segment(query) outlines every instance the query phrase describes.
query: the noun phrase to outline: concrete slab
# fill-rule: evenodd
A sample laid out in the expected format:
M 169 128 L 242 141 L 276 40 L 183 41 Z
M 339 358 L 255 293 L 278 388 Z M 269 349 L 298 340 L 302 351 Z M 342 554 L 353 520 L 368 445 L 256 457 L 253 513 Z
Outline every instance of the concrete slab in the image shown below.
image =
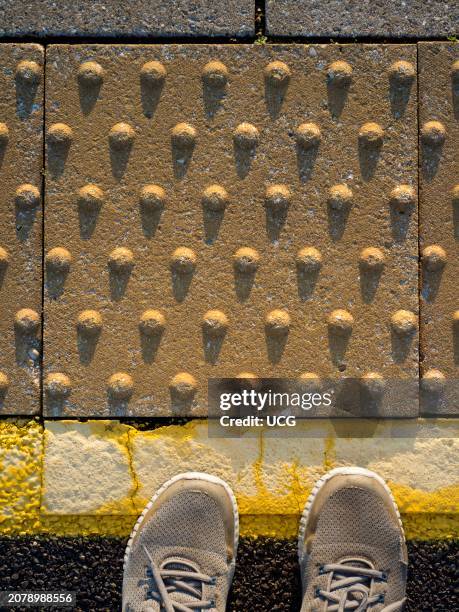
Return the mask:
M 330 37 L 334 39 L 362 37 L 387 38 L 403 38 L 446 37 L 457 33 L 459 21 L 459 9 L 455 0 L 436 0 L 434 7 L 423 0 L 394 0 L 390 2 L 383 0 L 360 0 L 356 2 L 352 0 L 266 0 L 266 16 L 267 34 L 275 36 Z
M 102 532 L 120 528 L 120 518 L 135 516 L 159 487 L 178 472 L 191 470 L 204 471 L 223 477 L 235 491 L 246 532 L 254 535 L 269 534 L 282 537 L 296 529 L 298 518 L 315 481 L 329 469 L 337 466 L 358 464 L 378 471 L 389 483 L 402 513 L 413 520 L 412 529 L 419 534 L 429 532 L 431 516 L 445 515 L 444 530 L 451 532 L 453 521 L 447 518 L 458 513 L 457 457 L 459 446 L 456 420 L 428 421 L 401 420 L 342 422 L 338 427 L 325 420 L 304 423 L 293 437 L 275 437 L 265 430 L 259 437 L 228 440 L 215 439 L 208 434 L 206 422 L 193 421 L 184 426 L 170 426 L 144 432 L 112 421 L 91 421 L 84 423 L 70 421 L 46 423 L 42 501 L 40 520 L 51 532 L 78 533 L 87 518 L 99 519 Z M 71 516 L 76 523 L 71 525 Z
M 369 390 L 393 379 L 415 380 L 418 372 L 417 308 L 418 302 L 416 46 L 410 45 L 271 45 L 267 46 L 201 45 L 133 46 L 119 45 L 53 45 L 47 48 L 47 185 L 45 319 L 45 408 L 47 415 L 206 415 L 207 378 L 251 372 L 264 377 L 294 377 L 311 371 L 324 378 L 364 377 Z M 417 402 L 396 407 L 382 400 L 374 415 L 416 416 Z M 367 402 L 340 416 L 366 414 Z
M 459 286 L 457 281 L 459 272 L 459 178 L 457 153 L 459 149 L 459 45 L 455 43 L 419 43 L 420 143 L 420 240 L 422 271 L 421 304 L 422 395 L 421 400 L 421 412 L 426 415 L 459 415 Z
M 176 0 L 172 2 L 131 0 L 127 3 L 120 0 L 83 0 L 55 2 L 51 0 L 0 0 L 0 11 L 2 18 L 0 25 L 0 35 L 10 37 L 37 36 L 42 38 L 51 37 L 140 37 L 151 38 L 211 36 L 246 37 L 254 34 L 255 0 L 198 0 L 191 3 L 186 0 Z
M 0 328 L 0 415 L 15 414 L 37 414 L 40 409 L 41 314 L 42 274 L 42 209 L 41 196 L 43 157 L 43 121 L 44 51 L 41 46 L 33 44 L 1 44 L 0 50 L 0 187 L 0 299 L 1 305 Z

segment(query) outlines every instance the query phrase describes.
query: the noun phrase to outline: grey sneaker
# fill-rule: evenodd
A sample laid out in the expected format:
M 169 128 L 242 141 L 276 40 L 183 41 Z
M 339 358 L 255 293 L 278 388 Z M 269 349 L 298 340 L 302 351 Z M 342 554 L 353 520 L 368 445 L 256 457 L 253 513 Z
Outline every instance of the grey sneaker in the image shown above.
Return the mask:
M 123 612 L 200 612 L 206 610 L 224 612 L 228 593 L 234 573 L 239 533 L 239 523 L 236 499 L 229 486 L 219 478 L 206 474 L 190 472 L 178 475 L 165 483 L 153 497 L 144 510 L 133 530 L 127 546 L 124 562 L 123 597 Z
M 382 478 L 376 474 L 363 468 L 352 467 L 332 469 L 317 482 L 306 504 L 300 524 L 298 549 L 303 588 L 303 599 L 301 612 L 342 612 L 346 611 L 363 612 L 393 612 L 402 610 L 405 599 L 407 564 L 407 553 L 403 529 L 397 507 L 389 489 Z

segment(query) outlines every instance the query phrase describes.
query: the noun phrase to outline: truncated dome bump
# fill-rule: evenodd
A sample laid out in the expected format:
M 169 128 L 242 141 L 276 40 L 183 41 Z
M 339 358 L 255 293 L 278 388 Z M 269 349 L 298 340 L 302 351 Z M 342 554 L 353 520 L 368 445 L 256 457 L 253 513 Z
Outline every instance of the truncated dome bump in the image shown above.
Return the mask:
M 45 260 L 47 265 L 53 272 L 60 273 L 67 273 L 70 267 L 72 260 L 72 255 L 66 248 L 62 247 L 56 247 L 47 252 Z
M 204 67 L 202 74 L 202 78 L 205 84 L 210 87 L 219 88 L 223 88 L 226 84 L 228 80 L 229 74 L 227 67 L 220 61 L 215 60 L 207 63 Z
M 205 313 L 202 321 L 202 325 L 203 331 L 207 334 L 212 337 L 220 337 L 224 335 L 228 327 L 229 323 L 227 316 L 222 311 L 218 310 L 210 310 Z
M 86 336 L 91 337 L 97 336 L 102 328 L 103 322 L 102 317 L 98 311 L 94 310 L 83 310 L 79 315 L 77 321 L 77 325 L 78 331 Z
M 328 325 L 331 330 L 334 333 L 338 335 L 345 335 L 349 334 L 352 330 L 354 322 L 353 316 L 347 311 L 343 309 L 336 309 L 329 314 L 328 321 Z
M 40 192 L 36 186 L 29 184 L 23 184 L 18 187 L 15 193 L 15 199 L 16 205 L 20 208 L 24 210 L 29 210 L 37 207 L 40 202 Z
M 15 316 L 15 326 L 18 331 L 24 333 L 30 334 L 34 333 L 38 330 L 40 322 L 40 317 L 38 313 L 34 310 L 27 308 L 25 308 L 18 311 Z
M 179 399 L 183 401 L 191 399 L 195 395 L 197 388 L 197 384 L 195 379 L 190 373 L 182 372 L 175 375 L 170 382 L 169 386 L 171 394 Z
M 94 61 L 86 61 L 81 64 L 78 70 L 78 79 L 81 84 L 87 87 L 95 86 L 94 87 L 100 86 L 103 81 L 104 75 L 104 71 L 101 65 Z
M 409 335 L 415 332 L 417 328 L 417 317 L 413 312 L 401 309 L 394 313 L 391 318 L 391 325 L 394 332 L 399 335 Z
M 147 336 L 158 336 L 162 334 L 165 328 L 166 324 L 166 320 L 164 315 L 160 311 L 153 309 L 149 309 L 143 312 L 139 320 L 139 328 L 141 332 Z
M 111 398 L 118 400 L 128 400 L 132 396 L 134 389 L 134 382 L 131 376 L 124 372 L 117 372 L 110 377 L 108 381 L 107 388 L 108 393 Z
M 57 372 L 48 374 L 45 380 L 45 389 L 48 396 L 53 399 L 62 399 L 66 397 L 70 394 L 71 390 L 71 382 L 68 376 L 62 373 Z
M 255 249 L 248 247 L 243 247 L 238 249 L 234 255 L 233 262 L 234 260 L 234 266 L 237 271 L 242 274 L 246 273 L 248 274 L 253 273 L 257 270 L 259 265 L 260 257 L 258 253 Z

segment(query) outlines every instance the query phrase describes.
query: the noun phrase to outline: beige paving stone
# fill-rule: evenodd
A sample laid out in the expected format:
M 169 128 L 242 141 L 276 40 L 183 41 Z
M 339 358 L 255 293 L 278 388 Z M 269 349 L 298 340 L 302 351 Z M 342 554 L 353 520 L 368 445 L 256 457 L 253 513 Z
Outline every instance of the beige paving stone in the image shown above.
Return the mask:
M 81 423 L 74 421 L 46 422 L 44 444 L 43 491 L 41 511 L 45 513 L 63 515 L 90 514 L 129 514 L 134 512 L 132 496 L 136 486 L 130 466 L 130 454 L 128 448 L 128 439 L 130 428 L 115 421 L 101 421 L 86 423 Z

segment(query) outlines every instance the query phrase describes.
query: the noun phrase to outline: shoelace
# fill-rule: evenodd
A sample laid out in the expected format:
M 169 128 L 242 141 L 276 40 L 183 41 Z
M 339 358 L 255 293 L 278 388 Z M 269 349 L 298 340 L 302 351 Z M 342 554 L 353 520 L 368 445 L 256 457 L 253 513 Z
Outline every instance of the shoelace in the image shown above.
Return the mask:
M 355 612 L 364 612 L 370 609 L 370 606 L 384 602 L 382 594 L 370 595 L 372 582 L 374 580 L 385 582 L 387 581 L 387 577 L 384 572 L 369 568 L 361 567 L 341 563 L 339 564 L 328 564 L 321 567 L 320 574 L 332 574 L 329 591 L 319 588 L 316 591 L 316 597 L 320 597 L 328 602 L 327 612 L 345 612 L 351 610 Z
M 196 572 L 194 568 L 184 560 L 180 560 L 180 566 L 188 569 L 175 569 L 162 567 L 160 568 L 149 553 L 148 549 L 144 546 L 144 550 L 149 560 L 149 568 L 155 583 L 155 588 L 148 591 L 147 597 L 160 603 L 165 612 L 193 612 L 210 609 L 215 606 L 215 602 L 211 599 L 207 600 L 202 599 L 203 584 L 215 585 L 215 579 L 203 573 Z M 195 599 L 185 603 L 174 601 L 171 596 L 179 592 L 184 593 L 193 597 Z

